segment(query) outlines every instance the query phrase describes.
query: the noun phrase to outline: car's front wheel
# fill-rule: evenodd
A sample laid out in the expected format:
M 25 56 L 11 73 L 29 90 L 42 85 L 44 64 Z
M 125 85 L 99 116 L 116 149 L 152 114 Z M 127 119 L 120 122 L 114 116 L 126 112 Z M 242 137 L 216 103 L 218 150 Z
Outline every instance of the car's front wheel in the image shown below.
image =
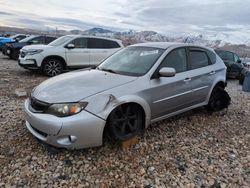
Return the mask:
M 42 70 L 45 75 L 46 73 L 46 75 L 51 77 L 61 74 L 63 70 L 63 65 L 61 61 L 57 59 L 48 59 L 43 63 Z
M 128 139 L 140 133 L 143 129 L 143 113 L 141 109 L 138 105 L 130 104 L 123 104 L 112 111 L 108 119 L 108 135 L 110 139 L 120 141 Z
M 19 57 L 19 53 L 21 52 L 14 50 L 13 49 L 10 53 L 10 56 L 9 57 L 14 60 L 18 60 Z

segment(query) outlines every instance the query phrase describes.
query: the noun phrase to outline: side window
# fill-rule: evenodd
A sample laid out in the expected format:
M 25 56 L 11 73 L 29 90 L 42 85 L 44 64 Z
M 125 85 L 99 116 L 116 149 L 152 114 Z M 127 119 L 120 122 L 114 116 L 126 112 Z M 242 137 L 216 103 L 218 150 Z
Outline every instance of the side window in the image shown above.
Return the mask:
M 209 65 L 209 61 L 207 55 L 205 51 L 195 50 L 190 49 L 189 54 L 190 61 L 191 65 L 191 69 L 194 69 L 204 67 Z
M 75 48 L 87 48 L 87 38 L 76 38 L 78 39 L 74 39 L 71 43 L 75 45 Z
M 29 43 L 32 44 L 44 44 L 44 37 L 42 36 L 38 37 L 36 37 L 30 40 Z
M 176 72 L 176 73 L 183 72 L 187 70 L 187 65 L 186 50 L 184 48 L 180 48 L 172 51 L 168 54 L 159 67 L 158 70 L 164 67 L 168 67 L 175 68 Z
M 88 48 L 103 49 L 118 48 L 121 46 L 116 42 L 111 40 L 100 39 L 96 38 L 90 38 L 87 40 L 89 40 L 88 44 Z
M 45 44 L 48 44 L 54 40 L 56 39 L 53 37 L 46 37 L 45 40 Z
M 88 47 L 88 48 L 103 49 L 104 47 L 104 43 L 103 45 L 104 41 L 103 39 L 91 38 L 89 38 Z
M 120 46 L 117 42 L 109 40 L 103 40 L 103 48 L 119 48 Z
M 236 62 L 241 59 L 235 54 L 234 55 L 234 62 Z
M 18 42 L 19 41 L 27 37 L 23 35 L 19 35 L 19 36 L 15 38 Z
M 229 52 L 226 52 L 226 60 L 233 61 L 234 61 L 234 57 L 233 53 Z

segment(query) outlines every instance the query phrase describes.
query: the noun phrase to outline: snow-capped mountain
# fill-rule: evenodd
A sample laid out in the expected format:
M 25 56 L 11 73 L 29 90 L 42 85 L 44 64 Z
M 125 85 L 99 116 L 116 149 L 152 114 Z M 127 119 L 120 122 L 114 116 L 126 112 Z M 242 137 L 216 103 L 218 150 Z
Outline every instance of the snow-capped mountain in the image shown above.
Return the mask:
M 108 35 L 113 36 L 113 34 L 116 32 L 107 29 L 99 28 L 91 28 L 93 29 L 85 30 L 86 31 L 82 32 L 83 34 L 94 35 L 106 35 L 104 36 Z
M 100 36 L 113 37 L 118 38 L 124 41 L 128 44 L 138 43 L 139 42 L 156 41 L 175 42 L 188 43 L 192 43 L 204 45 L 212 47 L 223 47 L 223 46 L 232 44 L 235 45 L 243 44 L 248 45 L 250 46 L 250 34 L 248 33 L 240 33 L 240 32 L 235 34 L 227 33 L 219 32 L 221 33 L 211 34 L 189 33 L 173 33 L 161 34 L 154 31 L 138 31 L 130 30 L 121 32 L 117 32 L 105 29 L 99 28 L 95 28 L 84 31 L 83 34 L 97 35 Z

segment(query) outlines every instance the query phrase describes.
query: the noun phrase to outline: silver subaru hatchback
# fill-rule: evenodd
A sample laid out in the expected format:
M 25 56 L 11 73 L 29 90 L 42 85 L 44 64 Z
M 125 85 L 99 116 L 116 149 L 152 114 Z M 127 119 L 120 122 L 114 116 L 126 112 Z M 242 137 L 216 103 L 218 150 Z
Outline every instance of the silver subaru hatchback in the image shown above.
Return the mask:
M 213 50 L 206 47 L 195 45 L 158 42 L 160 43 L 145 43 L 133 45 L 125 48 L 117 52 L 105 60 L 98 66 L 94 69 L 86 69 L 78 71 L 66 73 L 47 80 L 42 83 L 33 90 L 29 99 L 26 100 L 24 106 L 26 117 L 26 125 L 29 131 L 38 139 L 50 145 L 64 148 L 75 149 L 98 146 L 102 145 L 104 132 L 111 138 L 115 140 L 124 140 L 133 136 L 141 132 L 145 129 L 152 123 L 184 112 L 198 107 L 205 106 L 210 110 L 220 109 L 221 98 L 217 91 L 224 91 L 226 80 L 226 67 L 223 62 Z

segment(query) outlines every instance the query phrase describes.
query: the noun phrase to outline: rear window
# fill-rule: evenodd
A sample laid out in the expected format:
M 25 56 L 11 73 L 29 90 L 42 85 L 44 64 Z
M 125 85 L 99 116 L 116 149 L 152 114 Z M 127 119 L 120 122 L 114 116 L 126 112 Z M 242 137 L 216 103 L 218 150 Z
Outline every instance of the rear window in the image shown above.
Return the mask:
M 115 48 L 119 48 L 121 46 L 115 41 L 108 40 L 104 39 L 90 38 L 88 40 L 88 48 L 103 49 Z

